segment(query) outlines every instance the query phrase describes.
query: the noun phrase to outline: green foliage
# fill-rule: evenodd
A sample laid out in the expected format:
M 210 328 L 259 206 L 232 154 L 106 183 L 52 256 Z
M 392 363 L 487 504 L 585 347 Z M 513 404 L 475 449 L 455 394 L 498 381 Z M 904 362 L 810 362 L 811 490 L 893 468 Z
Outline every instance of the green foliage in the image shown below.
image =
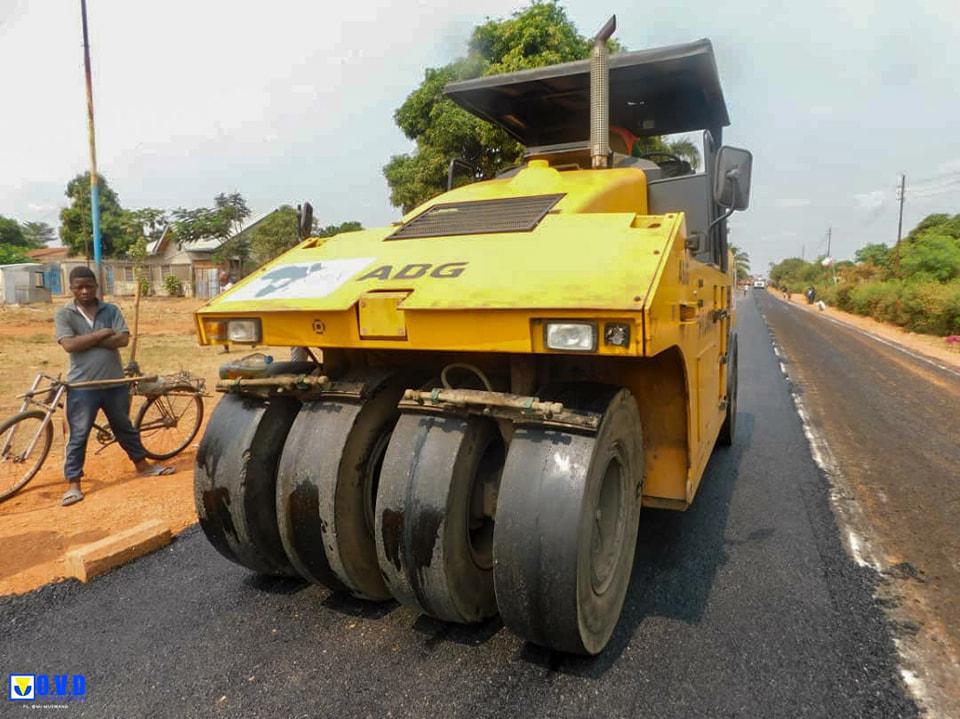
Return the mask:
M 231 221 L 227 216 L 216 209 L 206 208 L 196 208 L 192 209 L 178 208 L 171 212 L 173 220 L 173 232 L 178 241 L 187 244 L 203 239 L 213 238 L 226 239 L 231 235 Z
M 25 248 L 19 246 L 8 244 L 0 241 L 0 265 L 21 263 L 30 261 L 25 252 Z
M 877 267 L 884 268 L 888 267 L 890 256 L 890 249 L 886 244 L 880 243 L 868 244 L 856 251 L 855 256 L 856 263 L 862 263 L 871 264 Z
M 299 243 L 297 211 L 289 205 L 283 205 L 261 221 L 252 229 L 249 242 L 252 257 L 256 264 L 260 265 L 281 254 Z
M 31 221 L 32 222 L 26 222 L 21 225 L 24 238 L 29 247 L 40 248 L 56 239 L 56 235 L 54 230 L 48 223 Z
M 801 291 L 811 284 L 815 285 L 819 297 L 840 309 L 902 326 L 912 331 L 943 335 L 960 333 L 960 216 L 941 213 L 926 216 L 899 245 L 899 263 L 896 258 L 897 251 L 882 244 L 867 244 L 855 253 L 856 264 L 845 262 L 837 263 L 836 269 L 841 282 L 834 286 L 831 277 L 814 263 L 806 263 L 796 258 L 785 260 L 771 269 L 771 280 L 794 291 Z
M 0 216 L 0 246 L 18 247 L 25 248 L 30 247 L 24 235 L 23 230 L 19 223 L 15 220 Z
M 83 173 L 76 176 L 68 183 L 65 194 L 70 200 L 70 205 L 60 211 L 60 237 L 64 244 L 70 248 L 70 254 L 93 257 L 90 179 L 89 173 Z M 98 178 L 100 204 L 100 225 L 103 256 L 108 257 L 123 256 L 134 238 L 129 234 L 129 221 L 126 213 L 120 205 L 117 195 L 109 186 L 105 177 L 101 174 Z
M 253 258 L 258 265 L 265 263 L 299 244 L 298 221 L 296 210 L 288 205 L 284 205 L 251 228 L 250 245 Z M 341 233 L 362 230 L 362 224 L 353 220 L 339 224 L 334 224 L 320 228 L 314 227 L 310 234 L 314 237 L 331 237 Z
M 234 257 L 239 260 L 241 272 L 250 259 L 251 252 L 248 234 L 241 232 L 242 223 L 250 215 L 250 211 L 243 197 L 238 193 L 225 194 L 221 193 L 214 198 L 213 208 L 177 209 L 172 212 L 174 236 L 181 242 L 189 243 L 208 238 L 226 240 L 213 255 L 214 262 L 225 264 Z
M 728 247 L 734 256 L 736 275 L 738 279 L 745 279 L 749 277 L 751 273 L 749 253 L 732 244 Z
M 826 281 L 832 274 L 832 270 L 826 268 L 819 262 L 807 262 L 799 258 L 794 257 L 782 261 L 771 268 L 769 276 L 774 285 L 782 289 L 787 289 L 792 292 L 804 292 L 807 287 Z
M 182 281 L 176 275 L 167 275 L 163 280 L 164 288 L 168 295 L 178 297 L 183 296 L 184 290 Z
M 217 195 L 214 199 L 214 207 L 216 212 L 227 222 L 231 234 L 236 234 L 240 232 L 244 220 L 250 215 L 250 211 L 242 195 L 238 192 L 228 194 L 222 193 Z
M 326 226 L 318 229 L 312 235 L 318 237 L 331 237 L 342 233 L 359 231 L 364 229 L 361 223 L 356 221 L 348 221 L 343 223 Z
M 922 220 L 907 236 L 906 241 L 911 242 L 927 234 L 947 235 L 955 239 L 960 239 L 960 214 L 952 216 L 944 213 L 930 214 Z
M 146 276 L 140 275 L 137 281 L 140 286 L 140 296 L 145 297 L 151 294 L 151 284 L 150 279 Z
M 923 234 L 913 241 L 901 247 L 900 267 L 901 276 L 914 280 L 944 282 L 960 276 L 960 241 L 947 235 L 933 234 Z
M 827 301 L 843 310 L 896 324 L 912 331 L 939 335 L 960 334 L 960 281 L 944 283 L 893 280 L 884 282 L 845 283 L 836 288 L 835 296 Z
M 451 159 L 460 158 L 477 168 L 477 179 L 493 177 L 500 171 L 519 162 L 522 156 L 522 147 L 503 131 L 467 113 L 442 95 L 443 86 L 452 81 L 539 67 L 589 57 L 590 40 L 579 34 L 561 6 L 553 0 L 536 1 L 506 20 L 490 20 L 475 28 L 469 42 L 467 55 L 443 67 L 428 69 L 420 86 L 409 95 L 394 116 L 397 125 L 417 146 L 414 154 L 393 156 L 383 170 L 391 191 L 391 203 L 407 211 L 445 190 L 448 165 Z M 609 46 L 615 51 L 622 47 L 612 40 Z

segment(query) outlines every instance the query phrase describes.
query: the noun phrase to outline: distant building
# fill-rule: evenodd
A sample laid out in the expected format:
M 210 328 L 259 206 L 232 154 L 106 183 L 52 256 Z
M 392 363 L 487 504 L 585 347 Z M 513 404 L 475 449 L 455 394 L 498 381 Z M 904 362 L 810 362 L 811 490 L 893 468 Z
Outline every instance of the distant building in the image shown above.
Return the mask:
M 213 260 L 214 253 L 223 245 L 240 238 L 248 238 L 257 225 L 275 212 L 274 210 L 258 218 L 229 239 L 205 238 L 189 243 L 176 241 L 169 226 L 159 238 L 149 243 L 143 266 L 151 295 L 164 296 L 168 294 L 165 283 L 166 278 L 172 275 L 179 279 L 184 295 L 206 299 L 214 296 L 220 292 L 219 276 L 223 270 L 236 279 L 242 275 L 238 257 L 229 257 L 219 264 Z M 29 251 L 27 255 L 42 266 L 45 287 L 54 295 L 69 294 L 68 279 L 70 270 L 77 266 L 92 266 L 92 261 L 78 256 L 68 256 L 68 247 L 50 247 Z M 136 263 L 127 259 L 108 258 L 103 261 L 105 295 L 132 296 L 136 291 Z
M 17 264 L 0 265 L 0 304 L 20 304 L 47 303 L 51 302 L 51 291 L 45 286 L 44 279 L 43 265 L 36 263 L 19 263 Z

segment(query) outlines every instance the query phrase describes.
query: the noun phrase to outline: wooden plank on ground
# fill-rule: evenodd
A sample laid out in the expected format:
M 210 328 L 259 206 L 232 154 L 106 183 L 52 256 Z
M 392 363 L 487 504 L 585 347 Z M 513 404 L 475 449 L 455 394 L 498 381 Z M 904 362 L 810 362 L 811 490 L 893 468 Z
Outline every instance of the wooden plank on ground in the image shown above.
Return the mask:
M 165 546 L 173 540 L 168 526 L 157 520 L 150 520 L 92 543 L 74 549 L 65 554 L 65 574 L 86 583 L 92 578 Z

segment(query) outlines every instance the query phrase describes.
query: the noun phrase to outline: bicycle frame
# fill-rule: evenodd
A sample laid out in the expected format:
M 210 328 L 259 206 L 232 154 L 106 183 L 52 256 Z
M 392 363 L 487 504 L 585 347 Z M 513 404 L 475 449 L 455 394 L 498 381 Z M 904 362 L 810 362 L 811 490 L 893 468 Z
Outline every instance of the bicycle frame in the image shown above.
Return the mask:
M 61 400 L 67 389 L 67 385 L 61 381 L 59 375 L 54 377 L 40 372 L 36 377 L 30 389 L 23 396 L 23 401 L 19 412 L 25 412 L 32 405 L 43 408 L 45 416 L 39 428 L 34 435 L 25 453 L 27 457 L 34 450 L 37 440 L 41 436 L 56 410 L 61 406 Z M 9 449 L 18 427 L 14 426 L 7 434 L 0 450 L 0 456 L 5 456 Z M 48 394 L 53 391 L 54 393 L 52 402 L 47 403 L 36 399 L 36 394 Z M 50 386 L 42 389 L 38 389 L 42 380 L 50 380 Z

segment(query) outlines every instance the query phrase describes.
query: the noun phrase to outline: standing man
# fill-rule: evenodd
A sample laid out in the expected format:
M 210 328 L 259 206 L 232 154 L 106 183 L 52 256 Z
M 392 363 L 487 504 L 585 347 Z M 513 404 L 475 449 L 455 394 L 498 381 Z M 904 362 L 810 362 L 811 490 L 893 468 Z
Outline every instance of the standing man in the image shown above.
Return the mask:
M 56 312 L 55 321 L 56 340 L 70 356 L 70 365 L 67 383 L 120 379 L 124 376 L 118 349 L 129 344 L 129 332 L 119 308 L 113 304 L 101 302 L 97 296 L 98 285 L 95 275 L 88 267 L 79 266 L 70 271 L 69 282 L 74 299 Z M 84 499 L 80 486 L 88 438 L 99 409 L 104 411 L 114 435 L 142 476 L 159 476 L 173 473 L 173 468 L 149 464 L 139 434 L 129 419 L 129 389 L 127 385 L 69 389 L 67 396 L 67 416 L 70 432 L 65 454 L 64 474 L 69 486 L 61 501 L 64 507 Z

